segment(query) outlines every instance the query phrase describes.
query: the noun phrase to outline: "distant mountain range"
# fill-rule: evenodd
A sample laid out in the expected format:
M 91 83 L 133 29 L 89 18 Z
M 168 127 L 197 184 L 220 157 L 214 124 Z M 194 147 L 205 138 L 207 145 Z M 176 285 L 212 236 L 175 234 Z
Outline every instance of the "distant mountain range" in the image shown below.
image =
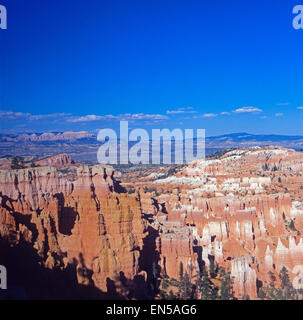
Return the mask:
M 260 135 L 245 133 L 233 133 L 231 134 L 227 134 L 219 136 L 209 137 L 206 138 L 206 143 L 207 147 L 233 148 L 245 147 L 256 146 L 273 145 L 277 145 L 290 148 L 299 149 L 303 148 L 303 136 L 299 136 L 275 135 L 271 134 L 267 135 Z
M 76 140 L 86 138 L 91 138 L 95 136 L 93 134 L 86 131 L 72 132 L 74 131 L 67 131 L 65 132 L 57 132 L 35 133 L 30 134 L 24 133 L 26 134 L 10 135 L 0 135 L 0 142 L 3 141 L 11 142 L 26 141 L 63 141 Z
M 96 138 L 95 134 L 85 131 L 76 132 L 70 131 L 65 132 L 55 132 L 12 135 L 0 135 L 0 158 L 8 155 L 17 156 L 49 156 L 60 153 L 68 153 L 74 160 L 96 162 L 96 156 L 100 143 Z M 270 145 L 291 148 L 299 151 L 303 150 L 303 136 L 272 135 L 259 135 L 242 132 L 210 137 L 206 137 L 206 155 L 209 155 L 217 151 L 229 148 L 236 148 L 256 146 L 263 146 Z
M 29 133 L 17 134 L 0 134 L 0 142 L 3 141 L 11 142 L 24 141 L 66 141 L 77 140 L 85 138 L 91 138 L 96 139 L 96 135 L 87 131 L 68 131 L 64 132 L 55 132 L 35 133 L 27 134 Z M 263 135 L 251 134 L 244 132 L 239 133 L 234 133 L 217 136 L 212 136 L 206 138 L 208 142 L 213 142 L 220 143 L 225 142 L 232 143 L 265 142 L 273 142 L 290 141 L 294 141 L 299 143 L 303 143 L 303 136 L 299 136 L 277 135 L 271 134 Z

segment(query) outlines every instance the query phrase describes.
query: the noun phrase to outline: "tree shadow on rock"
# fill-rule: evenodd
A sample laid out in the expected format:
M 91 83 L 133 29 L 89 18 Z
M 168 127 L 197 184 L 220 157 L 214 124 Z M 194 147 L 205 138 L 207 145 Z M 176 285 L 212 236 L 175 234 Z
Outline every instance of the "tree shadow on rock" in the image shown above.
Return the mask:
M 64 268 L 61 266 L 55 266 L 52 270 L 44 267 L 42 259 L 32 245 L 23 241 L 12 247 L 7 240 L 0 238 L 0 250 L 5 252 L 5 255 L 2 259 L 1 263 L 6 267 L 7 271 L 8 291 L 0 290 L 0 299 L 11 299 L 15 300 L 22 299 L 47 300 L 52 299 L 60 300 L 97 299 L 107 300 L 112 298 L 108 294 L 103 292 L 94 286 L 93 283 L 86 285 L 79 284 L 77 278 L 77 266 L 76 262 L 69 264 Z

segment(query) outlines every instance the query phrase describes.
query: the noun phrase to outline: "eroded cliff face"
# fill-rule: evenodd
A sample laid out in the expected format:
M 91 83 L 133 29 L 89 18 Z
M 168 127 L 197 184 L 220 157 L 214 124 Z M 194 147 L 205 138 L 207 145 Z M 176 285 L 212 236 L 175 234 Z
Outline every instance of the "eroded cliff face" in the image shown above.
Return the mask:
M 303 228 L 303 193 L 302 189 L 303 179 L 303 154 L 295 151 L 282 148 L 270 147 L 232 150 L 216 160 L 197 160 L 176 170 L 175 174 L 167 175 L 156 171 L 136 180 L 130 174 L 127 178 L 126 187 L 130 184 L 134 187 L 141 188 L 145 186 L 142 205 L 143 210 L 154 215 L 153 227 L 159 231 L 158 241 L 159 261 L 162 269 L 171 277 L 178 278 L 178 267 L 181 261 L 188 275 L 194 276 L 203 265 L 210 266 L 211 260 L 224 267 L 230 272 L 233 279 L 235 296 L 241 299 L 248 295 L 252 299 L 256 299 L 258 289 L 269 281 L 268 271 L 273 272 L 278 280 L 278 273 L 285 265 L 293 279 L 303 262 L 302 238 Z
M 11 249 L 20 245 L 33 248 L 39 257 L 39 264 L 48 270 L 67 270 L 74 267 L 77 283 L 83 286 L 93 286 L 104 292 L 130 298 L 142 298 L 142 292 L 134 297 L 144 283 L 153 281 L 151 276 L 156 268 L 159 277 L 167 275 L 172 278 L 178 278 L 180 263 L 193 282 L 198 272 L 204 267 L 208 268 L 215 263 L 232 273 L 234 295 L 241 300 L 248 295 L 251 299 L 257 299 L 258 290 L 269 282 L 269 271 L 277 277 L 282 267 L 286 265 L 292 281 L 303 269 L 303 154 L 283 148 L 266 147 L 243 149 L 231 151 L 216 159 L 195 161 L 188 165 L 158 168 L 124 174 L 120 177 L 121 185 L 116 180 L 114 171 L 111 167 L 99 166 L 72 165 L 67 157 L 63 162 L 64 170 L 60 169 L 60 161 L 50 162 L 58 167 L 42 167 L 0 171 L 0 239 L 4 239 L 9 245 L 5 252 L 0 250 L 0 263 L 5 264 L 6 255 Z M 296 287 L 301 287 L 301 283 L 297 280 Z
M 143 219 L 139 200 L 135 197 L 128 196 L 114 178 L 114 172 L 111 167 L 97 166 L 81 166 L 73 169 L 73 174 L 67 176 L 53 167 L 40 167 L 20 170 L 0 171 L 0 237 L 5 240 L 13 247 L 19 244 L 32 246 L 42 260 L 38 262 L 48 269 L 59 268 L 63 270 L 71 266 L 76 267 L 78 283 L 84 285 L 93 285 L 104 292 L 108 292 L 110 283 L 117 288 L 120 284 L 122 278 L 130 281 L 140 274 L 139 259 L 143 244 L 143 240 L 146 235 L 146 225 Z M 8 249 L 5 253 L 0 247 L 1 256 L 4 266 Z

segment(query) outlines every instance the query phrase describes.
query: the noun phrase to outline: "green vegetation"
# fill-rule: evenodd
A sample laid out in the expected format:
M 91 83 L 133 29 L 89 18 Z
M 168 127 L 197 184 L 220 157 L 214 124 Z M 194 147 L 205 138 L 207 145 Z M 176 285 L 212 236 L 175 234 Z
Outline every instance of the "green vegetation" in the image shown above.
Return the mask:
M 293 219 L 290 219 L 289 226 L 288 226 L 290 230 L 295 231 L 297 231 L 295 227 L 295 225 Z
M 207 159 L 211 159 L 216 160 L 214 159 L 219 159 L 224 155 L 229 152 L 235 150 L 235 148 L 230 148 L 228 149 L 220 150 L 214 153 L 207 157 Z
M 175 174 L 177 171 L 177 167 L 172 167 L 168 169 L 167 173 L 163 174 L 161 177 L 161 179 L 164 179 Z
M 210 279 L 207 271 L 206 271 L 204 267 L 203 270 L 197 276 L 196 284 L 197 286 L 197 298 L 203 300 L 214 300 L 218 299 L 218 294 L 219 288 L 214 285 Z
M 295 224 L 295 223 L 293 219 L 288 220 L 285 218 L 284 220 L 285 215 L 283 216 L 282 214 L 283 219 L 285 222 L 285 226 L 288 231 L 295 231 L 300 232 L 296 229 Z
M 128 191 L 128 194 L 132 194 L 135 193 L 135 188 L 131 187 Z
M 31 162 L 31 168 L 37 167 L 38 166 L 34 163 L 36 162 Z
M 229 273 L 222 267 L 217 268 L 217 271 L 214 278 L 211 278 L 210 271 L 203 267 L 199 274 L 191 278 L 187 272 L 184 273 L 184 268 L 182 262 L 179 265 L 179 280 L 165 276 L 157 283 L 161 284 L 161 289 L 158 291 L 162 299 L 169 300 L 186 300 L 190 299 L 207 300 L 235 300 L 235 299 L 232 287 L 232 280 Z M 287 268 L 284 265 L 280 271 L 277 280 L 274 273 L 269 272 L 269 285 L 259 288 L 258 297 L 262 300 L 303 300 L 303 289 L 295 289 L 290 280 Z M 246 295 L 241 298 L 244 300 L 250 300 L 250 296 Z
M 155 196 L 160 196 L 160 195 L 155 187 L 147 188 L 149 187 L 144 186 L 143 191 L 144 189 L 144 193 L 150 193 L 154 192 L 155 194 Z
M 218 266 L 213 259 L 210 259 L 210 265 L 209 270 L 210 276 L 211 278 L 215 278 L 217 276 L 218 270 Z
M 219 281 L 221 282 L 220 291 L 220 295 L 219 299 L 222 300 L 233 300 L 234 298 L 232 290 L 232 282 L 229 274 L 225 272 L 226 271 L 222 268 L 220 268 L 219 273 Z
M 302 300 L 303 296 L 302 297 L 303 291 L 302 289 L 295 289 L 290 281 L 287 269 L 284 265 L 279 273 L 279 277 L 280 287 L 277 288 L 276 285 L 277 280 L 274 274 L 271 272 L 268 273 L 270 281 L 269 285 L 264 287 L 259 290 L 258 295 L 260 299 L 265 300 Z
M 182 281 L 183 277 L 183 264 L 181 261 L 179 264 L 179 280 Z
M 15 170 L 17 169 L 21 169 L 25 168 L 24 161 L 25 160 L 21 157 L 13 157 L 11 163 L 11 169 Z
M 162 279 L 161 284 L 160 296 L 164 299 L 169 300 L 186 300 L 190 299 L 209 300 L 235 300 L 232 289 L 232 281 L 229 274 L 223 268 L 219 268 L 214 274 L 214 278 L 211 277 L 207 270 L 203 267 L 199 274 L 191 278 L 187 272 L 184 273 L 183 264 L 179 263 L 179 280 L 166 276 Z M 169 289 L 172 287 L 176 289 Z

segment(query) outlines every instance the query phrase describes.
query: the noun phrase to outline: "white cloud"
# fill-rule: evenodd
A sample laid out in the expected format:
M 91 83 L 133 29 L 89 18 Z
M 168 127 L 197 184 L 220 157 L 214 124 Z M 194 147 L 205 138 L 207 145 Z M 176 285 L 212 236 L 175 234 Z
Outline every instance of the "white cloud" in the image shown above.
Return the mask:
M 221 115 L 230 115 L 230 112 L 221 112 Z
M 28 120 L 33 121 L 46 119 L 50 119 L 54 118 L 55 119 L 59 117 L 64 117 L 71 116 L 71 114 L 65 113 L 41 114 L 43 115 L 34 115 L 30 113 L 26 113 L 9 111 L 0 111 L 0 118 L 4 118 L 10 120 Z
M 88 115 L 77 117 L 73 117 L 70 119 L 68 119 L 68 122 L 85 122 L 103 120 L 115 120 L 119 121 L 126 120 L 164 120 L 169 119 L 167 116 L 159 114 L 146 114 L 142 113 L 132 114 L 126 113 L 128 114 L 123 114 L 115 116 L 116 115 Z
M 0 111 L 0 118 L 3 118 L 11 120 L 26 118 L 27 118 L 32 115 L 29 113 L 16 112 L 10 111 Z
M 275 115 L 276 117 L 280 117 L 284 116 L 284 113 L 276 113 Z
M 77 117 L 69 119 L 68 118 L 68 122 L 84 122 L 95 121 L 100 120 L 105 118 L 103 116 L 91 115 L 86 115 L 84 116 Z
M 233 113 L 239 114 L 244 113 L 259 113 L 263 112 L 263 110 L 255 107 L 249 106 L 244 106 L 246 107 L 239 108 L 233 111 Z
M 19 120 L 30 121 L 53 120 L 64 120 L 68 122 L 74 123 L 81 122 L 88 122 L 102 120 L 128 120 L 132 121 L 137 120 L 165 120 L 169 119 L 168 116 L 160 114 L 148 114 L 140 113 L 132 114 L 128 113 L 119 115 L 95 115 L 93 114 L 81 116 L 74 116 L 69 113 L 62 113 L 44 114 L 34 115 L 30 113 L 26 113 L 0 110 L 0 119 L 7 120 Z
M 190 107 L 186 107 L 184 108 L 178 108 L 175 110 L 168 110 L 167 109 L 166 114 L 193 114 L 198 112 L 192 109 L 194 108 Z
M 303 110 L 303 106 L 300 106 L 296 108 L 299 110 Z
M 34 120 L 38 120 L 51 119 L 58 118 L 62 117 L 62 118 L 71 116 L 71 114 L 69 113 L 55 113 L 53 114 L 36 115 L 31 115 L 29 116 L 29 120 L 36 121 Z
M 219 115 L 212 113 L 206 113 L 202 115 L 203 118 L 207 118 L 216 117 Z
M 117 116 L 118 119 L 135 120 L 147 120 L 145 119 L 152 120 L 164 120 L 169 119 L 167 116 L 159 114 L 147 114 L 139 113 L 137 114 L 125 114 Z

